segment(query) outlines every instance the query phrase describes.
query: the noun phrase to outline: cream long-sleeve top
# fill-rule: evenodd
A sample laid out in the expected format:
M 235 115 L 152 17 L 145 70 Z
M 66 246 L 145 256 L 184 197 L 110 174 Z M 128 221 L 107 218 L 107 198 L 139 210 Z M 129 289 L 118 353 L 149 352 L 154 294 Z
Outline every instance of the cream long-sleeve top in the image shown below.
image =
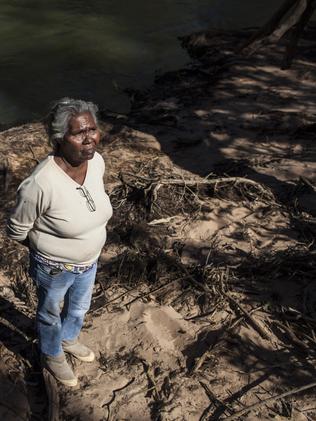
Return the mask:
M 17 204 L 7 224 L 7 233 L 10 238 L 19 241 L 29 238 L 31 248 L 46 258 L 59 262 L 86 265 L 93 263 L 99 256 L 106 239 L 106 226 L 113 213 L 109 198 L 104 189 L 103 178 L 105 166 L 102 156 L 96 152 L 93 159 L 89 160 L 85 179 L 83 185 L 89 192 L 95 204 L 95 211 L 89 210 L 87 198 L 83 196 L 78 188 L 81 187 L 58 166 L 51 154 L 41 162 L 30 176 L 22 182 L 18 189 L 17 196 Z

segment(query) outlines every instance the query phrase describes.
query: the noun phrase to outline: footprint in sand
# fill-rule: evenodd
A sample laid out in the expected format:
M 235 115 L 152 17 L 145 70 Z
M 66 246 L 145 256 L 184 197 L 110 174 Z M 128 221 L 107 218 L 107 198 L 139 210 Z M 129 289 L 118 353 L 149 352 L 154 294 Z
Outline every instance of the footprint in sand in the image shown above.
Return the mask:
M 138 308 L 133 311 L 131 308 L 133 315 L 130 321 L 135 320 L 135 315 L 138 319 L 138 323 L 142 326 L 142 330 L 145 329 L 144 336 L 147 337 L 151 337 L 150 342 L 161 348 L 164 351 L 175 353 L 184 348 L 185 343 L 192 339 L 192 338 L 188 331 L 190 327 L 180 314 L 175 311 L 172 307 L 166 306 L 157 306 L 149 304 L 138 304 Z

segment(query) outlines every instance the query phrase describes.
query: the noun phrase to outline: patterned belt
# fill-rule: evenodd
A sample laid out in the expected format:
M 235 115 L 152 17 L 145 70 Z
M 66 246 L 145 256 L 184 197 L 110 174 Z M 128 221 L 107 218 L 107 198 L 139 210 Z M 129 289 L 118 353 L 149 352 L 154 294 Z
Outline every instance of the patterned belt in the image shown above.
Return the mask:
M 89 265 L 84 266 L 80 265 L 75 265 L 66 263 L 58 262 L 47 259 L 44 257 L 33 251 L 32 250 L 31 255 L 37 262 L 44 264 L 53 268 L 55 268 L 68 271 L 69 272 L 76 274 L 81 274 L 87 271 L 92 268 L 95 263 L 95 262 Z

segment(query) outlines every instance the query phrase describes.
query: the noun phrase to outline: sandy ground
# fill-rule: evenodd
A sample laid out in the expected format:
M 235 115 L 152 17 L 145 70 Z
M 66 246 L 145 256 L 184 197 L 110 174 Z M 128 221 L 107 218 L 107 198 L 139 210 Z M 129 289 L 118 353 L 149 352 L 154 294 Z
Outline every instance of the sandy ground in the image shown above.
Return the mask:
M 81 385 L 71 390 L 58 386 L 60 420 L 156 420 L 181 421 L 236 419 L 255 420 L 316 420 L 315 387 L 298 394 L 295 389 L 315 382 L 315 343 L 316 289 L 313 282 L 315 273 L 316 153 L 314 144 L 316 79 L 315 57 L 306 37 L 297 59 L 290 70 L 280 70 L 281 47 L 260 52 L 250 58 L 236 55 L 233 48 L 246 35 L 205 33 L 191 36 L 183 41 L 194 59 L 189 67 L 161 76 L 147 93 L 130 92 L 133 103 L 131 114 L 127 116 L 103 112 L 103 139 L 100 150 L 107 163 L 106 185 L 115 209 L 109 229 L 109 240 L 100 258 L 98 275 L 92 306 L 82 333 L 82 340 L 96 351 L 96 361 L 90 365 L 71 360 Z M 36 300 L 33 288 L 26 274 L 27 257 L 23 248 L 10 243 L 1 230 L 1 372 L 0 419 L 46 419 L 48 403 L 37 360 L 33 322 Z M 0 134 L 0 150 L 4 191 L 1 216 L 3 223 L 8 209 L 13 206 L 16 186 L 49 150 L 42 124 L 36 123 L 8 130 Z M 294 392 L 289 397 L 261 404 L 238 417 L 238 411 L 287 391 Z

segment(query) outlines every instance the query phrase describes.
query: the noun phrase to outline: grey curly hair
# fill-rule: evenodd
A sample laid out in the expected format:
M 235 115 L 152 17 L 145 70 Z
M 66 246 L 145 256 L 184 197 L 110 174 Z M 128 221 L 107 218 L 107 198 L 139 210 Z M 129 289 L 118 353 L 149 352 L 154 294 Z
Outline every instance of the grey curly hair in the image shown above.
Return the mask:
M 80 113 L 89 112 L 93 117 L 97 125 L 98 123 L 97 117 L 98 107 L 93 103 L 82 100 L 65 97 L 57 101 L 53 104 L 46 120 L 46 129 L 48 134 L 49 140 L 50 145 L 56 150 L 58 143 L 60 143 L 64 137 L 67 132 L 69 120 L 74 116 Z

